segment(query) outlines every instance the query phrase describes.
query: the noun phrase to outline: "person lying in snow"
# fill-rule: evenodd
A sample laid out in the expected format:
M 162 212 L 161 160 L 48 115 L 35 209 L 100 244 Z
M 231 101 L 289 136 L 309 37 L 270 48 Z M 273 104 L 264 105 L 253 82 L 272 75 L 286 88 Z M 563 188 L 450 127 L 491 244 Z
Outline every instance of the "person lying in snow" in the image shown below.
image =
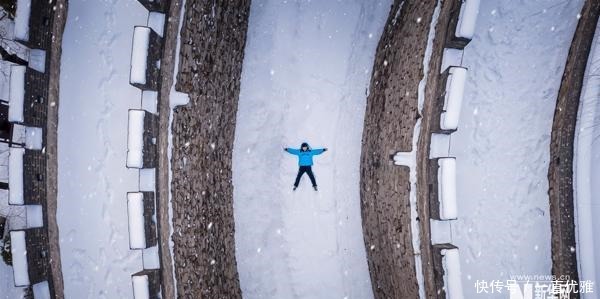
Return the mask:
M 298 156 L 299 169 L 294 185 L 293 190 L 296 190 L 299 184 L 301 178 L 306 171 L 310 179 L 315 191 L 318 191 L 316 181 L 314 175 L 312 171 L 313 160 L 313 156 L 322 154 L 323 152 L 327 151 L 327 148 L 319 149 L 311 149 L 307 142 L 302 143 L 300 149 L 284 148 L 285 151 L 291 154 Z

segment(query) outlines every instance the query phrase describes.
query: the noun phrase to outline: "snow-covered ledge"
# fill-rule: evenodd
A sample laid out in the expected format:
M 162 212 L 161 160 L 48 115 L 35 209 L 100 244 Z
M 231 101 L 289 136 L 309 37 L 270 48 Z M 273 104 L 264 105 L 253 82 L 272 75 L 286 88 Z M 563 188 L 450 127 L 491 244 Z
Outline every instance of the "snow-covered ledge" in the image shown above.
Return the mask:
M 133 278 L 132 279 L 134 298 L 137 299 L 145 299 L 150 298 L 149 279 L 147 275 L 135 275 L 131 277 Z
M 480 0 L 465 0 L 461 6 L 460 13 L 455 33 L 456 36 L 471 40 L 474 35 L 476 22 L 479 12 Z
M 14 205 L 24 205 L 23 188 L 23 159 L 25 151 L 23 148 L 10 148 L 9 151 L 9 204 Z
M 10 231 L 11 243 L 11 250 L 14 276 L 14 280 L 15 286 L 26 286 L 30 285 L 27 257 L 27 252 L 25 235 L 25 231 Z
M 453 299 L 460 299 L 464 298 L 462 286 L 462 282 L 460 266 L 460 258 L 458 248 L 454 248 L 450 249 L 442 249 L 441 253 L 443 257 L 444 277 L 444 283 L 446 290 L 446 298 Z
M 134 29 L 133 41 L 132 50 L 131 60 L 130 83 L 133 84 L 146 85 L 146 80 L 148 53 L 150 41 L 151 28 L 143 26 L 136 26 Z
M 17 3 L 16 12 L 14 22 L 15 20 L 14 35 L 15 39 L 21 41 L 29 41 L 29 21 L 31 13 L 31 0 L 18 0 Z M 38 1 L 40 0 L 33 0 Z
M 37 49 L 30 49 L 29 54 L 28 67 L 33 69 L 39 72 L 44 73 L 45 71 L 46 55 L 46 51 L 45 50 Z
M 25 92 L 25 77 L 26 67 L 24 66 L 13 65 L 10 69 L 10 77 L 9 100 L 9 107 L 8 120 L 11 122 L 15 122 L 20 123 L 24 121 L 24 113 L 23 115 Z
M 143 193 L 139 192 L 132 192 L 127 194 L 128 217 L 129 231 L 129 237 L 130 249 L 143 249 L 147 247 L 146 238 L 144 214 L 144 198 Z
M 145 269 L 136 273 L 131 276 L 132 281 L 133 293 L 135 299 L 161 298 L 160 297 L 161 282 L 160 277 L 160 270 L 156 269 Z
M 136 168 L 143 168 L 143 148 L 144 144 L 143 139 L 145 110 L 129 110 L 128 129 L 128 140 L 127 163 L 126 161 L 127 167 Z
M 443 111 L 440 116 L 440 128 L 443 130 L 457 130 L 464 93 L 466 79 L 467 69 L 463 67 L 450 67 L 447 81 L 446 82 L 446 89 L 444 101 Z
M 438 166 L 439 166 L 437 174 L 438 182 L 438 196 L 440 204 L 439 206 L 440 220 L 452 220 L 457 218 L 456 184 L 456 161 L 454 157 L 438 158 Z

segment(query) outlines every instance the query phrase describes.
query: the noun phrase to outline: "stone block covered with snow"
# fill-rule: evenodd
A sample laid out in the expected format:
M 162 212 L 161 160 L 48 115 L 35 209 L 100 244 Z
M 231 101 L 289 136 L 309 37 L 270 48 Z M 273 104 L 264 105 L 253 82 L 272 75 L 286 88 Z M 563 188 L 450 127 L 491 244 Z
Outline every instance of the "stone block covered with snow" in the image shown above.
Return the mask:
M 130 249 L 143 249 L 157 245 L 157 237 L 155 217 L 154 192 L 131 192 L 127 194 L 128 219 L 129 237 Z
M 15 286 L 27 286 L 30 284 L 28 268 L 27 253 L 25 231 L 10 231 L 11 243 L 11 250 L 13 267 L 14 277 L 14 282 Z
M 21 148 L 9 148 L 9 165 L 8 169 L 9 173 L 9 204 L 14 205 L 21 205 L 25 204 L 24 198 L 23 185 L 24 187 L 23 162 L 25 149 Z
M 11 252 L 13 259 L 13 266 L 15 286 L 26 286 L 40 283 L 47 280 L 47 272 L 49 268 L 49 262 L 47 244 L 48 244 L 47 235 L 43 228 L 30 228 L 30 229 L 10 231 L 11 241 Z
M 130 84 L 131 84 L 143 90 L 157 90 L 160 70 L 160 61 L 162 53 L 162 39 L 152 28 L 144 26 L 136 26 L 134 29 L 132 49 L 131 59 L 130 80 Z
M 138 0 L 139 3 L 142 4 L 145 8 L 151 12 L 160 12 L 164 13 L 168 7 L 170 3 L 170 1 L 166 0 Z
M 32 0 L 18 0 L 16 10 L 15 17 L 14 38 L 19 41 L 29 41 L 29 23 L 31 12 L 31 4 Z
M 451 48 L 462 49 L 470 42 L 474 35 L 477 17 L 479 12 L 479 8 L 480 0 L 453 0 L 453 5 L 451 12 L 450 20 L 446 42 L 446 47 Z
M 148 299 L 161 298 L 160 289 L 160 274 L 158 269 L 153 269 L 151 270 L 147 269 L 132 275 L 133 299 Z
M 464 298 L 461 280 L 460 259 L 459 252 L 458 248 L 452 248 L 448 249 L 441 249 L 441 255 L 443 255 L 444 274 L 444 280 L 446 288 L 446 292 L 447 298 L 452 299 L 460 299 Z
M 152 11 L 150 11 L 148 17 L 147 25 L 151 28 L 159 35 L 163 37 L 165 22 L 165 14 L 160 12 Z
M 442 157 L 442 158 L 429 159 L 428 172 L 428 179 L 431 185 L 429 192 L 430 214 L 431 218 L 437 220 L 452 220 L 457 218 L 456 182 L 456 160 L 452 157 Z
M 457 131 L 464 93 L 466 79 L 467 69 L 463 67 L 450 66 L 440 76 L 440 81 L 438 93 L 438 99 L 434 105 L 433 114 L 434 119 L 433 130 L 436 133 L 443 133 L 448 134 Z
M 36 150 L 42 150 L 43 146 L 43 130 L 42 128 L 34 127 L 25 127 L 25 146 L 27 149 Z
M 25 80 L 26 66 L 21 66 L 15 65 L 10 67 L 9 103 L 9 109 L 8 120 L 11 122 L 15 122 L 20 123 L 24 121 L 24 116 L 23 109 L 24 111 L 25 88 Z
M 158 132 L 158 116 L 143 110 L 137 110 L 133 109 L 129 110 L 128 131 L 128 144 L 127 159 L 126 166 L 132 168 L 152 168 L 156 166 L 156 154 L 157 148 L 156 143 Z
M 55 10 L 54 9 L 55 1 L 21 0 L 17 0 L 17 10 L 15 16 L 15 29 L 14 36 L 17 41 L 30 48 L 48 50 L 52 41 L 52 24 Z
M 438 182 L 438 199 L 440 203 L 440 220 L 449 220 L 458 218 L 457 217 L 456 182 L 456 159 L 452 157 L 446 158 L 438 158 L 438 172 L 437 176 Z
M 460 261 L 459 251 L 457 247 L 448 243 L 438 244 L 433 245 L 433 257 L 434 279 L 434 283 L 440 295 L 440 298 L 457 299 L 462 299 L 464 298 L 461 280 Z
M 46 55 L 46 51 L 45 50 L 37 49 L 31 49 L 29 52 L 29 56 L 28 67 L 33 69 L 39 72 L 44 73 L 45 71 Z

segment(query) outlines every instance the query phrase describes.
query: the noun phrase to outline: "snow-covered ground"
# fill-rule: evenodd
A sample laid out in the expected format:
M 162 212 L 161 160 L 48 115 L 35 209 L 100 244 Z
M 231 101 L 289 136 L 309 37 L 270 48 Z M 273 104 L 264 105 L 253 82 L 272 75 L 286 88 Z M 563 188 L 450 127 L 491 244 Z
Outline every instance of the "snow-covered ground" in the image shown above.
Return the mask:
M 375 50 L 390 8 L 391 1 L 256 1 L 252 3 L 243 72 L 233 157 L 234 206 L 236 229 L 236 255 L 244 298 L 373 298 L 362 232 L 359 196 L 359 165 L 364 111 L 366 106 L 366 89 L 370 80 Z M 298 148 L 304 140 L 315 148 L 328 147 L 329 151 L 315 158 L 314 172 L 319 186 L 319 192 L 312 190 L 308 176 L 304 176 L 297 192 L 291 189 L 298 169 L 297 157 L 283 152 L 284 147 Z
M 451 155 L 456 156 L 458 219 L 453 225 L 453 241 L 460 249 L 465 298 L 476 298 L 476 280 L 500 280 L 505 282 L 512 275 L 548 275 L 551 270 L 550 227 L 547 177 L 550 135 L 555 103 L 567 54 L 577 23 L 582 1 L 545 0 L 541 1 L 482 1 L 474 38 L 464 51 L 463 65 L 469 69 L 458 132 L 451 136 Z M 505 294 L 494 294 L 498 298 L 507 298 Z M 495 296 L 487 293 L 486 298 Z
M 61 256 L 66 298 L 131 298 L 133 294 L 130 275 L 142 269 L 142 252 L 129 249 L 126 193 L 130 191 L 139 191 L 138 170 L 126 168 L 128 112 L 130 108 L 140 109 L 142 92 L 129 84 L 130 60 L 134 25 L 146 25 L 148 11 L 135 0 L 88 1 L 69 1 L 68 18 L 64 35 L 60 84 L 60 97 L 58 139 L 58 224 L 60 232 Z
M 600 179 L 600 45 L 600 26 L 597 26 L 592 49 L 588 61 L 582 94 L 581 94 L 578 120 L 575 143 L 574 178 L 576 211 L 577 244 L 580 280 L 600 281 L 600 255 L 597 254 L 600 247 L 600 219 L 596 217 L 600 214 L 600 205 L 596 194 L 600 194 L 600 187 L 597 183 Z M 596 294 L 586 294 L 582 298 L 595 298 Z

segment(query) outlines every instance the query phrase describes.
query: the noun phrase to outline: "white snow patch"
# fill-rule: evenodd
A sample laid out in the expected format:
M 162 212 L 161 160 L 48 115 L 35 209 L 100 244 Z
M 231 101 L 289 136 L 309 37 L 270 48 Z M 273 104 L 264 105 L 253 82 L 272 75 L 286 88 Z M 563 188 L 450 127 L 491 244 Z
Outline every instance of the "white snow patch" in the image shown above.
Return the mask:
M 142 250 L 143 262 L 143 268 L 146 269 L 159 269 L 160 267 L 160 259 L 158 245 L 156 245 Z
M 141 109 L 147 111 L 151 113 L 157 113 L 158 97 L 158 92 L 155 91 L 145 90 L 143 91 L 142 92 L 142 102 Z
M 136 168 L 143 168 L 143 140 L 144 124 L 145 110 L 135 110 L 133 109 L 129 111 L 128 132 L 127 167 Z
M 156 179 L 155 174 L 155 168 L 149 168 L 145 169 L 140 169 L 139 172 L 139 190 L 142 191 L 152 191 L 152 192 L 156 191 L 155 180 Z
M 127 207 L 128 213 L 129 235 L 129 241 L 131 249 L 142 249 L 146 248 L 145 230 L 144 211 L 144 203 L 143 205 L 144 198 L 143 193 L 139 192 L 131 192 L 127 194 Z
M 440 219 L 445 220 L 452 220 L 457 218 L 456 186 L 456 162 L 455 158 L 449 157 L 447 158 L 438 158 L 438 164 L 439 166 L 437 175 L 438 181 L 438 195 L 440 203 Z
M 449 76 L 448 77 L 444 106 L 444 113 L 442 111 L 440 125 L 443 130 L 453 130 L 457 129 L 460 115 L 460 112 L 464 95 L 465 84 L 467 71 L 466 68 L 460 67 L 451 67 Z
M 457 66 L 462 66 L 462 63 L 464 51 L 459 49 L 449 48 L 445 48 L 443 52 L 442 61 L 442 63 L 440 69 L 440 73 L 444 72 L 448 67 Z
M 451 225 L 452 221 L 450 221 L 430 219 L 431 244 L 437 244 L 452 243 L 452 227 Z
M 460 260 L 459 251 L 456 247 L 452 249 L 444 249 L 440 251 L 443 256 L 444 278 L 447 298 L 452 299 L 460 299 L 464 298 L 462 284 L 461 279 Z
M 23 113 L 24 106 L 25 88 L 25 75 L 26 67 L 24 66 L 13 65 L 10 69 L 10 79 L 9 102 L 9 111 L 8 120 L 11 122 L 23 122 L 24 118 Z
M 430 141 L 430 149 L 429 158 L 448 157 L 449 153 L 451 138 L 451 134 L 442 134 L 432 133 Z
M 162 37 L 163 35 L 164 28 L 165 22 L 165 14 L 157 12 L 150 11 L 148 17 L 148 21 L 147 23 L 148 27 L 152 28 L 156 33 Z
M 150 297 L 149 284 L 149 279 L 147 275 L 134 275 L 136 276 L 132 276 L 132 281 L 134 297 L 136 299 L 149 299 Z
M 28 269 L 27 254 L 25 234 L 25 231 L 10 231 L 11 243 L 11 250 L 13 266 L 14 274 L 15 286 L 28 286 L 30 283 Z
M 468 39 L 472 39 L 474 35 L 477 18 L 479 11 L 480 0 L 465 0 L 462 4 L 458 21 L 455 33 L 457 37 L 463 37 Z
M 17 0 L 17 6 L 15 16 L 15 20 L 14 35 L 15 39 L 22 41 L 29 41 L 29 22 L 31 11 L 31 0 Z
M 22 148 L 10 148 L 9 153 L 9 203 L 13 205 L 24 205 L 23 190 L 23 158 L 25 150 Z
M 131 58 L 131 62 L 130 83 L 146 84 L 147 60 L 150 40 L 151 28 L 143 26 L 135 26 L 134 29 L 133 41 Z
M 597 203 L 596 195 L 600 190 L 597 186 L 598 178 L 600 178 L 600 154 L 600 143 L 598 142 L 600 118 L 600 22 L 597 27 L 587 64 L 581 96 L 576 130 L 574 158 L 574 183 L 576 234 L 578 266 L 581 280 L 598 281 L 598 273 L 600 273 L 600 258 L 597 254 L 597 249 L 600 245 L 600 222 L 597 217 L 600 213 L 600 207 Z M 594 298 L 594 294 L 582 293 L 584 299 Z
M 27 227 L 30 228 L 44 227 L 43 218 L 43 209 L 41 205 L 26 205 Z
M 34 296 L 35 299 L 50 299 L 52 298 L 50 294 L 49 285 L 47 281 L 44 281 L 33 285 L 32 288 Z
M 46 56 L 46 52 L 45 50 L 37 49 L 33 49 L 29 50 L 29 55 L 28 66 L 33 69 L 39 72 L 43 73 L 45 72 Z
M 38 150 L 42 150 L 43 146 L 43 130 L 42 128 L 34 127 L 25 127 L 25 146 L 27 149 Z

